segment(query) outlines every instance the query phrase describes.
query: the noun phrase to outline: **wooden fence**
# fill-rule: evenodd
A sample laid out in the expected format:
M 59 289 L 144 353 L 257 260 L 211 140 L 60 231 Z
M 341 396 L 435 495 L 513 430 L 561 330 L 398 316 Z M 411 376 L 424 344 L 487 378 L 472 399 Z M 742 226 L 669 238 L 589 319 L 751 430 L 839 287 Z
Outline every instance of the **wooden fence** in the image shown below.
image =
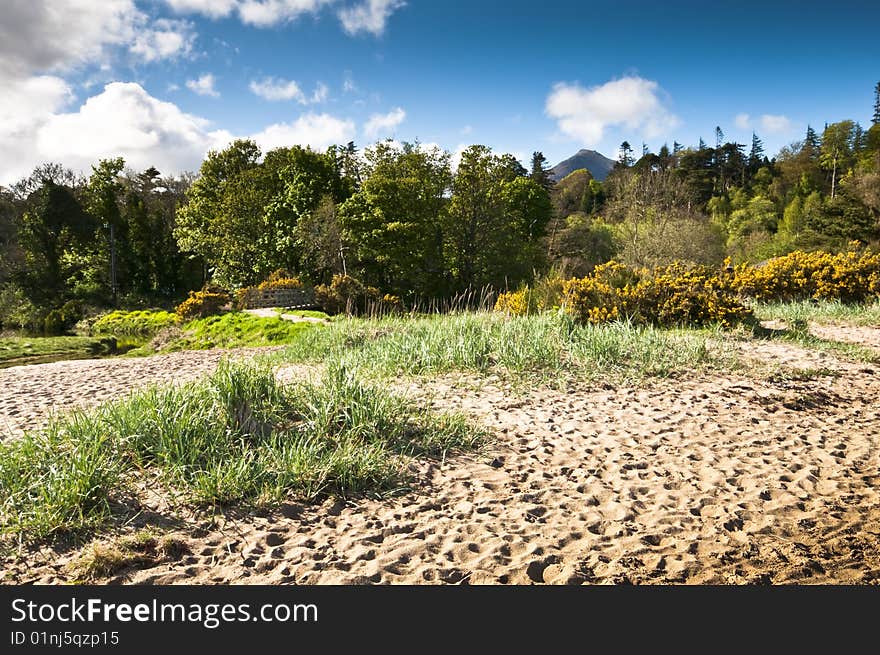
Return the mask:
M 248 288 L 244 291 L 243 296 L 238 300 L 245 309 L 253 309 L 273 307 L 281 307 L 291 309 L 308 309 L 317 307 L 314 292 L 309 289 L 287 289 L 283 288 L 267 289 Z

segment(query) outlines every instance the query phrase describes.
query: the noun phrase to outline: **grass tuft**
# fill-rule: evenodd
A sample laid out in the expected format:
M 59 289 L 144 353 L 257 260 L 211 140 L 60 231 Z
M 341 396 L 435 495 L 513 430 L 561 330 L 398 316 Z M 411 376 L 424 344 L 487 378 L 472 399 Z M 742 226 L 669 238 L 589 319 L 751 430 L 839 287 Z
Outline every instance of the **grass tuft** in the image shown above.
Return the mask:
M 381 494 L 399 488 L 406 478 L 406 461 L 413 456 L 444 456 L 450 450 L 478 447 L 483 434 L 459 415 L 437 415 L 377 386 L 367 385 L 344 366 L 329 365 L 326 374 L 317 382 L 305 381 L 282 388 L 269 368 L 224 362 L 210 378 L 185 385 L 148 388 L 116 402 L 56 419 L 46 429 L 0 445 L 0 536 L 38 542 L 63 533 L 91 531 L 119 518 L 123 499 L 135 495 L 138 484 L 159 479 L 166 493 L 179 495 L 193 504 L 203 506 L 237 503 L 272 504 L 290 496 L 311 500 L 327 495 Z

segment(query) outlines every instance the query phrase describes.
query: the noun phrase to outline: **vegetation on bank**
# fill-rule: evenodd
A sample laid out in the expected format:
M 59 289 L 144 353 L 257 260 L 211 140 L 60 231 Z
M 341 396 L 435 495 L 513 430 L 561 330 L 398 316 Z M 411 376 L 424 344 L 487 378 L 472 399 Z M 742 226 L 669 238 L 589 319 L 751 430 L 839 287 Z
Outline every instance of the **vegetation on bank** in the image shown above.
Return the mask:
M 152 387 L 115 402 L 54 419 L 46 429 L 0 444 L 0 535 L 7 540 L 28 543 L 66 533 L 93 530 L 138 512 L 137 490 L 146 485 L 173 501 L 201 507 L 236 503 L 269 506 L 289 497 L 311 500 L 331 494 L 345 496 L 393 492 L 407 483 L 406 465 L 411 457 L 442 457 L 451 451 L 479 447 L 483 433 L 458 414 L 435 414 L 377 386 L 366 384 L 344 365 L 330 365 L 319 381 L 280 386 L 269 369 L 224 362 L 214 374 L 204 380 L 179 386 Z
M 0 367 L 12 366 L 23 364 L 48 362 L 60 359 L 89 358 L 115 354 L 117 350 L 117 342 L 114 338 L 98 337 L 64 336 L 62 337 L 0 337 Z

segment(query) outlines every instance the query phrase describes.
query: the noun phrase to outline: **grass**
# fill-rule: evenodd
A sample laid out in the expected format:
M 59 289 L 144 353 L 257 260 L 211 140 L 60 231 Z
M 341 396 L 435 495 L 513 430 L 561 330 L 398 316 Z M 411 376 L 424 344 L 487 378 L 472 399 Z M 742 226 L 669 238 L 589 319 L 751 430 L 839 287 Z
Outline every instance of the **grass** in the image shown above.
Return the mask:
M 161 561 L 177 560 L 190 551 L 186 542 L 173 535 L 159 536 L 149 529 L 143 529 L 137 532 L 109 542 L 94 542 L 82 550 L 67 566 L 75 582 L 91 582 L 97 579 L 109 577 L 130 566 L 155 564 Z
M 0 338 L 0 367 L 22 364 L 47 362 L 62 359 L 85 358 L 113 354 L 116 350 L 116 344 L 113 339 L 92 337 L 74 336 L 62 336 L 58 337 L 8 337 Z
M 193 350 L 216 348 L 254 347 L 278 345 L 292 342 L 305 331 L 315 327 L 315 324 L 306 322 L 295 323 L 274 317 L 258 317 L 242 312 L 231 312 L 222 315 L 193 320 L 180 327 L 184 334 L 164 349 L 164 351 Z
M 224 362 L 210 378 L 180 386 L 152 387 L 122 400 L 55 419 L 47 428 L 0 445 L 0 534 L 6 541 L 37 542 L 64 534 L 89 532 L 117 523 L 136 510 L 138 488 L 158 489 L 174 501 L 202 507 L 238 503 L 268 506 L 290 496 L 310 500 L 329 495 L 383 494 L 399 489 L 406 483 L 406 463 L 414 456 L 440 457 L 452 450 L 478 448 L 484 435 L 458 414 L 434 414 L 378 387 L 365 385 L 343 366 L 330 366 L 321 380 L 280 387 L 269 369 Z
M 126 311 L 116 310 L 103 315 L 93 322 L 89 328 L 90 334 L 101 335 L 151 337 L 161 329 L 178 324 L 179 320 L 175 313 L 159 310 L 148 310 Z
M 374 319 L 341 319 L 322 329 L 305 332 L 291 345 L 270 360 L 313 362 L 335 359 L 370 376 L 426 375 L 459 371 L 479 373 L 496 372 L 551 380 L 562 374 L 588 380 L 606 377 L 637 379 L 649 376 L 668 376 L 693 368 L 736 368 L 735 350 L 725 343 L 718 330 L 675 330 L 636 326 L 623 322 L 600 325 L 578 325 L 560 313 L 546 313 L 534 316 L 511 317 L 489 312 L 478 312 L 418 317 L 389 317 Z
M 838 301 L 822 300 L 824 301 L 805 301 L 782 303 L 768 303 L 756 305 L 754 309 L 756 316 L 761 320 L 781 320 L 791 324 L 798 322 L 815 322 L 822 323 L 839 322 L 857 325 L 880 325 L 880 301 L 864 304 L 845 303 Z

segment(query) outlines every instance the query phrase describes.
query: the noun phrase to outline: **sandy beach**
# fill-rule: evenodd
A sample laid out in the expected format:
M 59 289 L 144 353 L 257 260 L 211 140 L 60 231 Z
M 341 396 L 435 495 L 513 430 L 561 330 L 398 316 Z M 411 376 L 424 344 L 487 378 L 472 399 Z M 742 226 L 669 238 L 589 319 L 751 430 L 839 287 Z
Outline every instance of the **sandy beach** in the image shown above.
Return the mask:
M 596 385 L 510 390 L 502 380 L 455 376 L 401 385 L 401 391 L 437 407 L 463 410 L 487 428 L 494 438 L 486 452 L 413 465 L 414 484 L 408 493 L 384 499 L 336 500 L 312 507 L 291 502 L 266 515 L 178 516 L 164 528 L 186 542 L 190 552 L 151 566 L 130 567 L 103 581 L 115 583 L 479 584 L 688 583 L 751 584 L 880 583 L 880 366 L 847 362 L 790 344 L 766 341 L 748 355 L 777 367 L 781 375 L 690 375 L 633 386 Z M 43 420 L 50 409 L 98 401 L 143 383 L 194 378 L 217 365 L 221 352 L 200 352 L 133 360 L 65 362 L 0 371 L 0 414 L 6 427 L 14 430 Z M 9 582 L 61 583 L 71 579 L 66 565 L 78 552 L 57 553 L 46 549 L 4 562 Z M 854 328 L 840 333 L 827 326 L 822 336 L 877 346 L 880 329 Z M 822 367 L 826 374 L 804 379 L 783 372 Z

